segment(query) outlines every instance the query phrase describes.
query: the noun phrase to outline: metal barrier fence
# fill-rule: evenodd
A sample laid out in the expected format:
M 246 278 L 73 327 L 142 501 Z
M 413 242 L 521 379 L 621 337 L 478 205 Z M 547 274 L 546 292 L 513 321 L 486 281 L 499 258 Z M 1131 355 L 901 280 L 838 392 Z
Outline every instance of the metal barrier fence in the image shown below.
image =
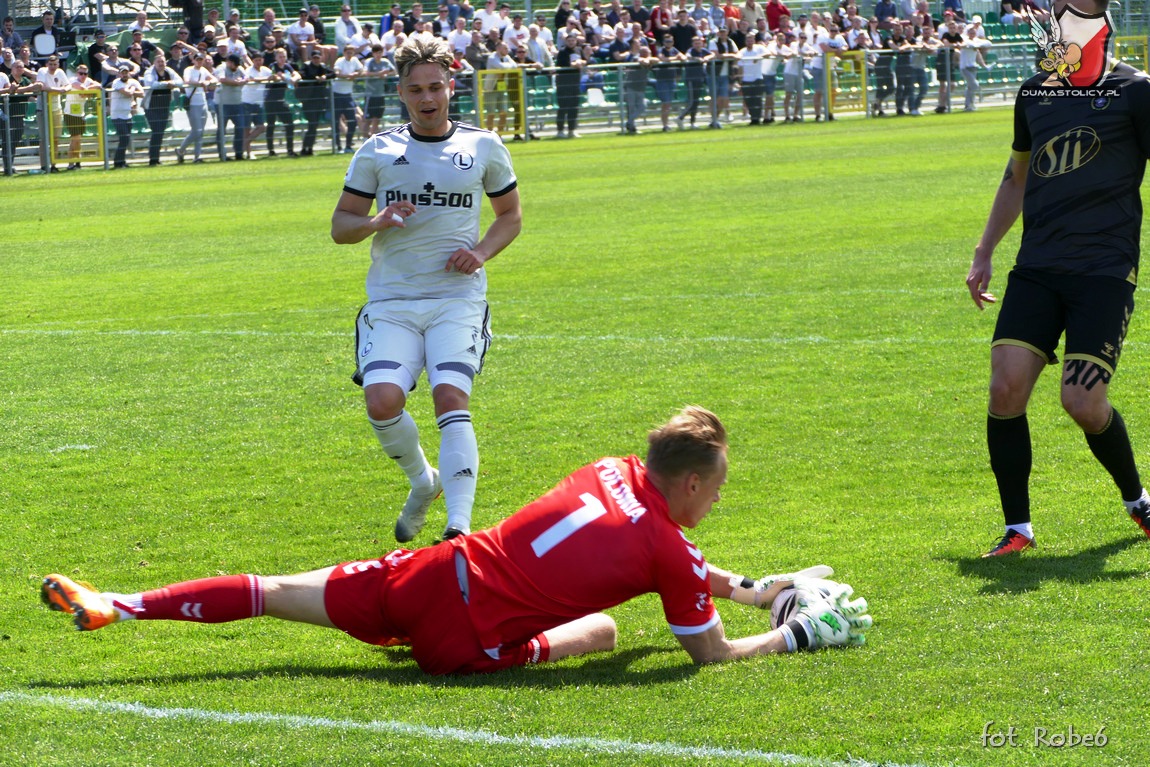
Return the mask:
M 987 65 L 957 72 L 952 57 L 922 52 L 895 55 L 887 51 L 853 51 L 815 61 L 768 60 L 761 79 L 746 79 L 737 64 L 673 65 L 594 64 L 574 78 L 570 70 L 543 69 L 484 71 L 457 76 L 452 116 L 523 141 L 542 136 L 562 116 L 565 137 L 578 130 L 627 132 L 721 127 L 738 122 L 802 121 L 851 113 L 870 116 L 952 107 L 1012 103 L 1020 84 L 1036 73 L 1037 48 L 1028 40 L 992 43 L 982 51 Z M 267 132 L 253 136 L 248 146 L 235 143 L 236 130 L 245 131 L 246 117 L 219 104 L 213 93 L 202 111 L 188 105 L 178 88 L 166 109 L 137 107 L 128 119 L 110 120 L 107 94 L 99 91 L 19 96 L 0 95 L 0 154 L 5 174 L 47 172 L 64 163 L 107 168 L 117 165 L 117 150 L 125 163 L 182 161 L 187 152 L 195 159 L 278 154 L 348 151 L 347 125 L 356 126 L 364 102 L 361 80 L 349 99 L 332 92 L 331 82 L 301 81 L 287 91 L 281 108 L 265 104 Z M 388 79 L 378 130 L 407 121 L 392 78 Z M 1147 47 L 1131 45 L 1143 57 Z

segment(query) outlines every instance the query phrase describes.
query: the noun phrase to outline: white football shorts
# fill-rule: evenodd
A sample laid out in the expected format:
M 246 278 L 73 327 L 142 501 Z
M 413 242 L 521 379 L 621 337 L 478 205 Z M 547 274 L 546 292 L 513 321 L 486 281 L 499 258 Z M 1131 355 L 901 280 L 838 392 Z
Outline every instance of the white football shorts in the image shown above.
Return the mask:
M 357 371 L 352 380 L 364 387 L 381 383 L 393 383 L 406 392 L 412 390 L 422 370 L 426 368 L 431 389 L 442 383 L 452 385 L 470 395 L 474 378 L 481 371 L 484 358 L 491 341 L 490 314 L 487 302 L 454 298 L 409 300 L 395 299 L 368 302 L 359 310 L 356 325 Z

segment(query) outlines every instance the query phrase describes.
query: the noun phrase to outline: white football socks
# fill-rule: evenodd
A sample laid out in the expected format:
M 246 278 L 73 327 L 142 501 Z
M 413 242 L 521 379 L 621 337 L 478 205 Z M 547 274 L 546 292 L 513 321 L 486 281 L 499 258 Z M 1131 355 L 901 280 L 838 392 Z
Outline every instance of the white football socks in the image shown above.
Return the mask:
M 1033 541 L 1034 535 L 1031 522 L 1024 523 L 1007 525 L 1006 528 L 1007 532 L 1012 531 L 1017 531 Z
M 431 484 L 430 466 L 420 445 L 418 426 L 405 409 L 400 415 L 393 419 L 378 421 L 369 417 L 369 421 L 385 453 L 397 463 L 407 476 L 413 488 L 423 488 Z
M 447 512 L 447 527 L 469 533 L 476 490 L 479 462 L 477 442 L 469 411 L 464 410 L 446 412 L 437 419 L 441 435 L 439 462 L 440 475 Z
M 102 600 L 113 607 L 117 611 L 119 621 L 135 619 L 138 613 L 143 612 L 142 593 L 127 595 L 109 592 L 101 592 L 100 596 Z
M 1134 501 L 1123 501 L 1125 507 L 1128 513 L 1138 508 L 1144 504 L 1150 504 L 1150 496 L 1144 488 L 1140 497 L 1140 498 Z

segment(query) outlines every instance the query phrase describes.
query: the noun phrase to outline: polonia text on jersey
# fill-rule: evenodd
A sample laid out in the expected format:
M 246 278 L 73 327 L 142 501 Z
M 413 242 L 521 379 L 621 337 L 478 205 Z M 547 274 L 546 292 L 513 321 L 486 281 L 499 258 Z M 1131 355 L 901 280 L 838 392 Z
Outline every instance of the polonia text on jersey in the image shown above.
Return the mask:
M 594 464 L 598 470 L 598 476 L 621 511 L 631 518 L 632 523 L 636 522 L 647 510 L 636 498 L 619 471 L 615 462 L 611 459 L 603 459 Z

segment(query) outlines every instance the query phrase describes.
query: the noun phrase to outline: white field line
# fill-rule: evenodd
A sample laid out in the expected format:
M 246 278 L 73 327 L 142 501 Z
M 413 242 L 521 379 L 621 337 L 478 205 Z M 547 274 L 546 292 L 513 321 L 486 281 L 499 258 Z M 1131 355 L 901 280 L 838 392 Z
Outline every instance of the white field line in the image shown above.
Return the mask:
M 862 346 L 905 345 L 948 345 L 963 340 L 950 338 L 924 339 L 909 337 L 893 337 L 864 339 L 840 339 L 817 335 L 786 337 L 691 336 L 675 337 L 616 334 L 586 335 L 556 334 L 504 334 L 496 332 L 494 336 L 495 341 L 544 341 L 590 343 L 642 343 L 697 344 L 702 343 L 723 344 L 821 345 L 825 344 Z M 134 329 L 112 330 L 58 329 L 0 329 L 0 336 L 64 336 L 187 337 L 218 337 L 351 338 L 351 332 L 317 331 L 205 330 L 142 330 Z M 965 339 L 967 343 L 989 344 L 987 337 Z
M 641 742 L 625 740 L 561 736 L 543 736 L 501 735 L 491 731 L 375 720 L 365 721 L 255 712 L 246 713 L 224 712 L 182 707 L 154 707 L 141 704 L 34 694 L 15 691 L 0 691 L 0 703 L 28 707 L 47 707 L 112 715 L 126 715 L 152 719 L 200 721 L 224 725 L 252 724 L 298 730 L 356 731 L 422 738 L 426 740 L 541 750 L 561 749 L 608 754 L 624 754 L 665 757 L 687 761 L 702 759 L 735 759 L 800 767 L 881 767 L 877 764 L 848 757 L 846 761 L 835 761 L 780 752 L 683 745 L 665 742 Z M 882 767 L 925 767 L 921 765 L 903 765 L 886 762 Z

